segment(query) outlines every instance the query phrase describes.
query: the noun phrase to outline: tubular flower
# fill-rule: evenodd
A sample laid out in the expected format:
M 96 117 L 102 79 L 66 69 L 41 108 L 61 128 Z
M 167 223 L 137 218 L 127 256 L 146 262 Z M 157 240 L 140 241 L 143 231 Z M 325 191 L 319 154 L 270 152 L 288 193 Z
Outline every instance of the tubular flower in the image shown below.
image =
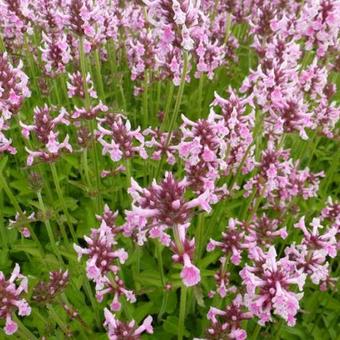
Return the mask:
M 31 235 L 30 229 L 29 228 L 29 224 L 36 221 L 37 220 L 34 212 L 27 216 L 26 211 L 20 212 L 22 213 L 17 212 L 15 216 L 14 220 L 9 220 L 9 223 L 8 228 L 10 229 L 14 228 L 18 229 L 25 238 L 29 238 Z
M 69 45 L 68 46 L 67 37 L 64 33 L 60 33 L 48 35 L 43 32 L 43 41 L 44 43 L 41 49 L 42 53 L 42 59 L 45 63 L 45 70 L 46 74 L 53 77 L 64 72 L 65 72 L 66 65 L 70 62 L 72 58 Z
M 107 330 L 108 336 L 110 340 L 123 340 L 121 339 L 137 340 L 141 339 L 141 334 L 144 332 L 151 334 L 153 333 L 153 328 L 151 324 L 153 320 L 151 316 L 146 317 L 143 322 L 141 326 L 137 326 L 134 320 L 128 323 L 123 322 L 118 320 L 115 315 L 111 313 L 106 307 L 104 311 L 105 319 L 104 326 Z
M 241 229 L 240 231 L 238 227 L 242 223 L 232 218 L 228 221 L 228 226 L 225 232 L 222 233 L 222 241 L 217 241 L 210 239 L 210 240 L 207 246 L 207 251 L 212 251 L 216 248 L 220 248 L 226 256 L 229 255 L 231 256 L 231 262 L 235 265 L 239 265 L 241 261 L 241 254 L 244 248 L 248 248 L 251 246 L 245 239 L 245 231 Z
M 49 281 L 43 281 L 39 282 L 37 286 L 34 289 L 32 299 L 41 304 L 46 304 L 52 302 L 56 296 L 64 290 L 68 284 L 69 280 L 69 276 L 68 271 L 58 270 L 60 271 L 54 271 L 49 273 Z
M 201 280 L 200 271 L 196 266 L 192 264 L 192 259 L 194 254 L 195 248 L 195 240 L 187 240 L 185 233 L 186 228 L 182 225 L 177 225 L 174 230 L 174 238 L 175 240 L 171 243 L 171 247 L 174 254 L 172 258 L 174 262 L 183 264 L 183 268 L 180 274 L 182 281 L 185 286 L 190 287 L 198 284 Z
M 275 249 L 272 245 L 266 253 L 259 251 L 260 256 L 259 261 L 255 261 L 254 266 L 247 265 L 241 270 L 240 274 L 246 287 L 247 293 L 245 296 L 246 305 L 252 313 L 260 318 L 260 324 L 264 324 L 272 319 L 272 314 L 280 316 L 287 322 L 289 326 L 294 326 L 296 319 L 295 317 L 299 309 L 299 301 L 302 297 L 304 293 L 295 293 L 291 288 L 292 285 L 297 285 L 300 292 L 302 292 L 306 277 L 306 275 L 301 269 L 297 269 L 297 263 L 286 258 L 276 259 L 277 255 Z
M 9 279 L 7 281 L 3 273 L 4 272 L 0 272 L 0 318 L 5 319 L 5 325 L 4 330 L 7 335 L 12 335 L 17 331 L 18 327 L 17 323 L 12 319 L 13 313 L 17 310 L 19 316 L 26 316 L 31 314 L 31 308 L 25 299 L 20 296 L 24 294 L 22 293 L 27 293 L 28 289 L 27 283 L 28 281 L 26 277 L 20 273 L 20 268 L 18 264 L 16 264 Z M 15 283 L 18 282 L 18 285 Z
M 297 224 L 293 225 L 297 228 L 301 229 L 304 235 L 302 242 L 302 244 L 306 245 L 309 249 L 313 249 L 322 250 L 329 256 L 334 258 L 336 256 L 337 252 L 336 246 L 337 242 L 336 240 L 337 228 L 331 227 L 327 231 L 320 235 L 320 230 L 324 227 L 320 223 L 320 218 L 314 218 L 310 224 L 312 230 L 310 231 L 306 228 L 305 223 L 305 217 L 303 216 Z
M 245 307 L 242 296 L 239 293 L 234 300 L 222 310 L 214 307 L 210 307 L 207 317 L 210 321 L 210 325 L 208 327 L 206 333 L 206 339 L 212 340 L 223 339 L 229 339 L 244 340 L 248 337 L 246 331 L 241 328 L 241 323 L 243 320 L 252 319 L 253 313 L 245 311 Z
M 193 212 L 196 207 L 208 212 L 212 209 L 209 204 L 211 194 L 207 191 L 195 198 L 189 201 L 185 199 L 184 195 L 188 185 L 185 179 L 179 182 L 177 182 L 171 172 L 167 172 L 163 181 L 159 185 L 154 181 L 150 187 L 146 189 L 141 187 L 134 179 L 131 179 L 131 185 L 129 192 L 133 200 L 132 205 L 132 210 L 126 211 L 127 220 L 124 229 L 126 235 L 135 235 L 140 246 L 145 243 L 147 236 L 159 238 L 162 243 L 169 245 L 169 239 L 164 232 L 165 229 L 173 227 L 177 225 L 187 225 Z
M 105 118 L 99 119 L 100 123 L 98 125 L 98 141 L 103 147 L 102 151 L 103 155 L 109 154 L 112 161 L 116 162 L 122 159 L 130 158 L 137 154 L 144 159 L 148 158 L 144 145 L 144 137 L 141 133 L 139 128 L 132 130 L 130 121 L 126 117 L 120 114 L 109 115 Z M 104 123 L 107 127 L 103 127 Z M 107 141 L 108 138 L 111 141 Z
M 120 263 L 124 263 L 129 256 L 123 248 L 118 249 L 114 248 L 117 243 L 115 239 L 115 226 L 110 226 L 106 224 L 105 220 L 102 220 L 100 227 L 97 229 L 92 229 L 90 237 L 86 236 L 84 238 L 89 248 L 83 248 L 77 245 L 73 245 L 78 255 L 79 260 L 83 255 L 87 255 L 89 257 L 87 261 L 87 274 L 88 278 L 96 282 L 100 282 L 104 275 L 110 272 L 116 272 L 115 260 L 119 260 Z
M 95 282 L 96 286 L 96 296 L 98 301 L 102 301 L 104 296 L 109 293 L 114 296 L 111 305 L 111 309 L 115 311 L 120 310 L 121 306 L 119 299 L 123 294 L 130 303 L 137 301 L 132 291 L 126 289 L 123 281 L 119 278 L 118 273 L 120 269 L 118 264 L 124 264 L 128 257 L 127 252 L 122 248 L 117 248 L 116 236 L 121 233 L 121 227 L 116 226 L 115 222 L 118 213 L 113 213 L 106 204 L 102 216 L 96 216 L 101 223 L 99 229 L 92 229 L 90 236 L 83 236 L 87 244 L 87 249 L 74 244 L 74 248 L 78 255 L 78 261 L 84 255 L 88 257 L 86 264 L 86 272 L 89 279 Z
M 146 141 L 145 144 L 146 147 L 152 150 L 151 158 L 154 160 L 161 160 L 162 156 L 166 157 L 168 164 L 173 165 L 176 161 L 175 157 L 177 149 L 175 145 L 172 145 L 172 141 L 176 139 L 174 135 L 167 132 L 162 132 L 158 129 L 153 129 L 149 128 L 143 131 L 143 135 L 147 137 L 151 136 L 151 139 Z
M 7 138 L 4 133 L 8 128 L 3 117 L 0 117 L 0 154 L 7 152 L 11 154 L 15 154 L 17 152 L 15 147 L 12 146 L 12 140 Z
M 59 131 L 56 131 L 56 128 L 61 125 L 69 125 L 68 114 L 64 108 L 61 109 L 59 115 L 53 119 L 51 112 L 56 110 L 54 107 L 48 107 L 45 103 L 45 106 L 41 108 L 37 107 L 34 110 L 34 124 L 28 125 L 20 122 L 22 129 L 22 134 L 27 140 L 33 132 L 42 145 L 40 150 L 34 151 L 31 150 L 26 147 L 26 151 L 28 152 L 27 165 L 31 166 L 36 158 L 37 158 L 45 162 L 52 162 L 59 158 L 62 151 L 72 152 L 72 147 L 69 141 L 69 135 L 66 135 L 61 143 L 59 140 Z
M 70 98 L 75 97 L 85 98 L 85 92 L 82 74 L 78 71 L 77 72 L 70 74 L 69 75 L 69 82 L 67 82 L 68 95 Z M 93 81 L 91 80 L 91 76 L 88 72 L 85 80 L 87 85 L 87 89 L 89 96 L 93 98 L 97 98 L 97 94 L 94 88 Z
M 13 114 L 16 114 L 19 110 L 25 98 L 30 97 L 31 93 L 28 87 L 28 78 L 26 74 L 22 71 L 23 65 L 22 61 L 15 67 L 9 62 L 8 58 L 7 53 L 0 53 L 0 103 L 1 119 L 7 120 L 11 118 Z
M 277 207 L 280 211 L 291 201 L 293 197 L 300 196 L 306 199 L 316 195 L 320 179 L 324 176 L 323 172 L 314 174 L 310 172 L 308 168 L 303 170 L 298 170 L 298 163 L 294 164 L 290 156 L 289 150 L 276 150 L 273 143 L 269 143 L 267 149 L 263 151 L 261 159 L 258 165 L 259 172 L 255 175 L 245 184 L 244 188 L 246 191 L 245 196 L 248 197 L 251 193 L 255 191 L 257 197 L 265 197 L 267 200 L 266 207 Z

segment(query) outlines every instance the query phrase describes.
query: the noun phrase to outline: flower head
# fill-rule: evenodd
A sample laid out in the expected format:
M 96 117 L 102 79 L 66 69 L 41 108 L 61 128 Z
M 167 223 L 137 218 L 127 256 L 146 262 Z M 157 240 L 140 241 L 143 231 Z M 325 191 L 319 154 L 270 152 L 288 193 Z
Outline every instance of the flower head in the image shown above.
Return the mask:
M 15 333 L 18 327 L 16 323 L 12 318 L 14 312 L 18 310 L 18 315 L 23 316 L 31 315 L 31 308 L 23 297 L 21 296 L 28 291 L 27 283 L 28 279 L 24 275 L 20 274 L 20 268 L 18 264 L 16 264 L 10 277 L 7 281 L 4 275 L 1 271 L 0 274 L 0 318 L 5 319 L 5 325 L 4 330 L 7 335 L 11 335 Z

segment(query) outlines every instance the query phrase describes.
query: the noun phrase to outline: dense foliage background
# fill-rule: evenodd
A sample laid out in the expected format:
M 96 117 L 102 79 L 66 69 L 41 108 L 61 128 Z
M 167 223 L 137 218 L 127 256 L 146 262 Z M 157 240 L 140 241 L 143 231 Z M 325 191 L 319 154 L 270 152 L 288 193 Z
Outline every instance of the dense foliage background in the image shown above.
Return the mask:
M 340 339 L 340 308 L 337 278 L 340 264 L 337 254 L 340 222 L 339 125 L 340 108 L 339 47 L 340 7 L 338 0 L 306 1 L 193 1 L 157 0 L 153 1 L 19 0 L 1 0 L 0 109 L 0 250 L 0 325 L 5 327 L 0 338 L 14 337 L 25 339 L 106 339 L 138 339 L 137 325 L 145 324 L 143 337 L 150 339 L 198 338 L 225 339 L 244 339 L 246 330 L 249 339 Z M 292 257 L 288 276 L 294 271 L 305 281 L 295 324 L 274 303 L 269 309 L 270 320 L 262 326 L 258 322 L 265 312 L 250 306 L 252 298 L 245 268 L 254 267 L 254 276 L 260 274 L 270 247 L 275 246 L 277 258 L 290 258 L 285 251 L 294 244 L 307 246 L 306 254 Z M 220 313 L 207 314 L 211 306 L 225 311 L 239 293 L 244 299 L 241 304 L 242 313 L 252 313 L 238 323 Z M 302 231 L 302 215 L 309 231 L 313 218 L 321 218 L 320 234 L 332 233 L 322 241 L 308 238 Z M 221 233 L 233 230 L 231 219 L 236 219 L 236 246 L 226 238 L 224 253 L 210 239 L 222 241 Z M 83 250 L 93 245 L 84 235 L 102 242 L 90 255 Z M 109 227 L 104 236 L 90 230 L 104 224 Z M 8 284 L 16 263 L 22 272 Z M 101 262 L 110 250 L 119 252 L 105 258 L 113 267 Z M 268 217 L 270 233 L 266 234 L 264 216 Z M 294 296 L 300 289 L 286 285 Z M 146 323 L 152 318 L 153 335 Z M 154 180 L 161 185 L 149 189 Z M 188 262 L 190 273 L 182 273 Z M 217 288 L 225 284 L 226 294 Z M 264 294 L 258 284 L 256 294 Z M 77 253 L 84 253 L 79 263 Z M 8 319 L 10 314 L 18 329 Z

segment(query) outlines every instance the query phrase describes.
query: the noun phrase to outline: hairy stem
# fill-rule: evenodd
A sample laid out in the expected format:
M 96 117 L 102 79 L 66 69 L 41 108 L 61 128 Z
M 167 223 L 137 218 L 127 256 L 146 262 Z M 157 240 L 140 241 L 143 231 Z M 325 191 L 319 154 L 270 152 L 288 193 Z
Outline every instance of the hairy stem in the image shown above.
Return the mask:
M 178 335 L 178 340 L 182 340 L 184 335 L 185 327 L 186 308 L 187 292 L 187 288 L 183 286 L 181 287 L 180 304 L 179 316 Z

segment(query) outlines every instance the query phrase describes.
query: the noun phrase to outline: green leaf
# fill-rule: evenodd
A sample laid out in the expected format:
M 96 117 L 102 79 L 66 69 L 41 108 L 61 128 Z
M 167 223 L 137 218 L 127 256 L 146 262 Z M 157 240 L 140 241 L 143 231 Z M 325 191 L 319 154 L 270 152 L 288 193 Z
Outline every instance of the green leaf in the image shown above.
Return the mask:
M 163 325 L 163 329 L 170 334 L 177 335 L 178 335 L 178 325 L 179 321 L 178 317 L 174 316 L 168 316 L 166 320 L 164 321 Z M 190 335 L 190 334 L 185 328 L 184 330 L 184 336 L 189 337 Z

